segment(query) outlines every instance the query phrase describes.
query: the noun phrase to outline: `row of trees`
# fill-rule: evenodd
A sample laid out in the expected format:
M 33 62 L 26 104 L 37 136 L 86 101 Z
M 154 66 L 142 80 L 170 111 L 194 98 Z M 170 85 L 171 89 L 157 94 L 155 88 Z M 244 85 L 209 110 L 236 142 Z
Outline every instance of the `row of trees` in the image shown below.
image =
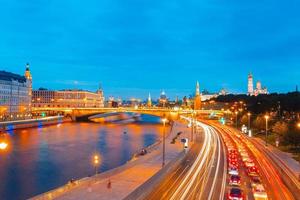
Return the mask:
M 274 118 L 270 118 L 268 122 L 268 131 L 271 133 L 275 134 L 275 137 L 279 140 L 281 144 L 286 145 L 291 145 L 294 147 L 300 147 L 300 132 L 299 121 L 295 119 L 290 120 Z M 251 128 L 256 134 L 264 133 L 266 125 L 266 120 L 264 116 L 265 115 L 260 114 L 259 115 L 253 116 L 251 122 Z M 240 123 L 243 124 L 247 125 L 249 119 L 247 114 L 243 114 L 240 119 Z
M 241 95 L 234 95 L 232 94 L 223 96 L 221 95 L 214 99 L 217 102 L 231 103 L 236 102 L 242 101 L 246 103 L 247 104 L 247 108 L 250 112 L 254 114 L 258 114 L 275 111 L 278 111 L 280 115 L 285 112 L 291 113 L 296 112 L 300 112 L 300 92 L 289 92 L 291 93 L 281 94 L 275 93 L 255 96 Z

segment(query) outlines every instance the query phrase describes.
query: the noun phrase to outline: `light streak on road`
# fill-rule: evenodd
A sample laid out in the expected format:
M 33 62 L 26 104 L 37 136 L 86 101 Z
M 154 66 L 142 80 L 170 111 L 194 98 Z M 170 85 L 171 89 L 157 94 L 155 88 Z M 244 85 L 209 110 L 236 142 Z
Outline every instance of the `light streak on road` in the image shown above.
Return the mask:
M 220 160 L 224 158 L 223 151 L 224 153 L 224 147 L 221 143 L 219 136 L 215 130 L 207 125 L 197 121 L 197 126 L 201 126 L 204 131 L 204 138 L 203 145 L 200 152 L 197 156 L 194 162 L 186 174 L 183 179 L 177 186 L 177 187 L 170 198 L 171 200 L 186 199 L 216 199 L 215 195 L 217 195 L 220 200 L 224 198 L 225 187 L 226 181 L 226 169 L 224 166 L 224 160 L 222 164 Z M 218 182 L 220 176 L 221 178 L 222 182 Z
M 271 199 L 286 200 L 284 199 L 289 200 L 294 199 L 293 195 L 292 194 L 285 185 L 282 180 L 278 174 L 278 173 L 273 165 L 272 161 L 266 156 L 266 152 L 264 152 L 264 149 L 259 147 L 258 145 L 252 142 L 245 136 L 239 133 L 238 133 L 234 130 L 227 127 L 218 125 L 213 125 L 223 130 L 223 132 L 229 136 L 234 140 L 236 144 L 242 144 L 248 148 L 258 164 L 260 170 L 264 180 L 267 186 L 266 190 L 271 197 Z

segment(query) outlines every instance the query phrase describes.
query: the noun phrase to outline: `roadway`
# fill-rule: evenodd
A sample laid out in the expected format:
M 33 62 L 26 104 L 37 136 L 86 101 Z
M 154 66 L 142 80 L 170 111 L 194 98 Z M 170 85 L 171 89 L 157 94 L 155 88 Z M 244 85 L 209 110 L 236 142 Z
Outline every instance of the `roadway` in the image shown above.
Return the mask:
M 291 200 L 295 199 L 293 195 L 286 186 L 273 165 L 273 164 L 269 157 L 267 156 L 265 151 L 254 143 L 248 138 L 235 129 L 220 125 L 216 123 L 209 123 L 214 127 L 220 130 L 221 133 L 229 137 L 237 144 L 245 146 L 248 150 L 255 162 L 259 169 L 262 180 L 269 198 L 267 199 L 286 200 Z M 247 195 L 247 199 L 251 199 L 253 198 L 252 194 L 250 190 L 249 180 L 245 180 L 246 183 L 243 189 Z M 245 175 L 244 178 L 249 179 Z
M 216 131 L 216 130 L 198 121 L 196 125 L 202 128 L 201 134 L 196 134 L 194 142 L 187 154 L 186 158 L 182 162 L 176 169 L 169 174 L 167 178 L 158 185 L 146 199 L 154 200 L 163 199 L 177 200 L 182 199 L 224 199 L 226 183 L 226 176 L 227 172 L 225 160 L 225 152 L 224 145 Z

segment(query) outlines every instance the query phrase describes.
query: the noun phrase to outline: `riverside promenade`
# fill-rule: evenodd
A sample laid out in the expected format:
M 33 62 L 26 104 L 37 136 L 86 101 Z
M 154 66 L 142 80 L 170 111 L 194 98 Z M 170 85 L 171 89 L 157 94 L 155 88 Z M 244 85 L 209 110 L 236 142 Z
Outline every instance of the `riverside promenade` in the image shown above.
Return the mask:
M 62 200 L 81 199 L 90 200 L 94 199 L 103 200 L 116 200 L 123 199 L 141 185 L 162 169 L 162 140 L 151 146 L 147 149 L 148 153 L 143 156 L 139 156 L 124 165 L 92 177 L 82 179 L 45 193 L 32 198 L 34 200 L 57 199 Z M 166 165 L 180 156 L 183 150 L 183 145 L 180 141 L 181 138 L 188 138 L 191 130 L 185 124 L 178 122 L 174 122 L 173 127 L 166 138 Z M 183 132 L 176 140 L 175 145 L 170 142 L 176 137 L 178 132 Z

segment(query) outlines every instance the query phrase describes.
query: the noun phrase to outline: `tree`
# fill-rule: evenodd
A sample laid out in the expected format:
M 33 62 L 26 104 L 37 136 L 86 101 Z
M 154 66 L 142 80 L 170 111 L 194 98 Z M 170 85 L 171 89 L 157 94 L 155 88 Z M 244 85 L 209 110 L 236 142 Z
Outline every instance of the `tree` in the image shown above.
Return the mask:
M 295 121 L 291 121 L 289 124 L 288 132 L 284 135 L 284 141 L 285 143 L 293 145 L 295 148 L 299 147 L 300 143 L 300 130 L 296 125 Z
M 256 129 L 261 130 L 265 129 L 265 119 L 262 115 L 258 115 L 255 119 L 253 123 L 253 125 Z
M 247 127 L 248 121 L 248 116 L 249 115 L 245 114 L 241 117 L 240 122 L 242 125 L 246 125 Z
M 281 138 L 289 131 L 289 127 L 287 123 L 283 121 L 277 121 L 273 126 L 272 128 L 274 133 L 275 133 Z

